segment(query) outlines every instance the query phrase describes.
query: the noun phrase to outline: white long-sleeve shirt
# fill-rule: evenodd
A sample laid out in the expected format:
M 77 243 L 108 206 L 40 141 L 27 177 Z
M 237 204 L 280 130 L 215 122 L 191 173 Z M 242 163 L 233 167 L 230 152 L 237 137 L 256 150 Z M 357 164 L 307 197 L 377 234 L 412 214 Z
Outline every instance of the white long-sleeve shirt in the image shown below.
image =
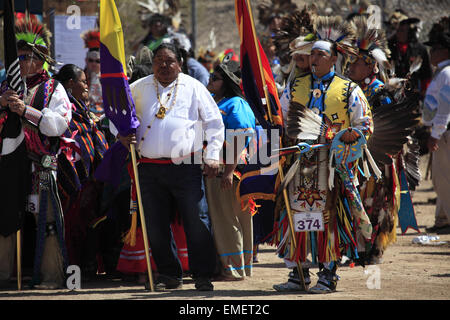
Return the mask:
M 165 107 L 170 108 L 163 119 L 154 118 L 160 107 L 158 99 L 153 75 L 148 76 L 133 83 L 130 87 L 135 104 L 137 116 L 140 122 L 140 126 L 137 131 L 137 149 L 142 156 L 148 158 L 176 158 L 187 155 L 192 152 L 202 150 L 203 140 L 208 142 L 204 158 L 208 160 L 219 160 L 219 154 L 224 142 L 224 125 L 217 105 L 209 92 L 203 84 L 186 74 L 179 73 L 178 88 L 174 88 L 176 80 L 165 88 L 157 82 L 159 96 Z M 175 98 L 175 105 L 172 104 Z
M 450 121 L 450 59 L 438 64 L 438 69 L 442 70 L 434 77 L 427 90 L 424 102 L 424 112 L 423 121 L 426 126 L 432 126 L 431 136 L 436 139 L 440 139 L 443 133 L 447 130 L 447 126 Z
M 71 117 L 71 103 L 63 86 L 58 83 L 52 95 L 47 107 L 39 110 L 27 105 L 31 99 L 35 91 L 31 90 L 28 96 L 24 100 L 26 104 L 26 110 L 24 116 L 25 119 L 37 126 L 43 135 L 51 137 L 57 137 L 63 135 L 68 128 Z M 24 139 L 24 133 L 22 129 L 18 137 L 12 138 L 4 138 L 2 146 L 1 155 L 6 155 L 11 153 L 16 150 L 16 149 Z
M 366 137 L 373 132 L 373 123 L 371 119 L 370 108 L 369 104 L 366 97 L 361 88 L 358 85 L 352 92 L 349 98 L 349 106 L 348 110 L 349 114 L 350 126 L 361 130 Z

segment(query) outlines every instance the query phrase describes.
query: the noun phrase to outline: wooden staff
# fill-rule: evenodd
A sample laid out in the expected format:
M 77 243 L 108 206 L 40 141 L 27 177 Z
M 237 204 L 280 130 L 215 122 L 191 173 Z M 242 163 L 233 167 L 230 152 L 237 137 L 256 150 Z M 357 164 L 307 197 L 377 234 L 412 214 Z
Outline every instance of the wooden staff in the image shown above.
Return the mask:
M 151 291 L 154 292 L 154 288 L 153 281 L 151 266 L 149 253 L 149 249 L 147 233 L 145 220 L 140 189 L 139 179 L 138 174 L 136 157 L 135 148 L 134 144 L 130 144 L 130 149 L 133 169 L 136 188 L 136 193 L 138 204 L 139 211 L 140 215 L 141 225 L 143 236 L 145 252 L 147 267 L 148 275 L 150 286 Z
M 255 36 L 255 45 L 261 77 L 262 82 L 264 91 L 266 104 L 268 112 L 270 122 L 273 123 L 271 108 L 269 97 L 267 90 L 267 86 L 264 75 L 259 47 L 256 35 L 250 0 L 245 0 L 247 5 L 251 22 L 252 31 Z M 296 251 L 297 245 L 295 235 L 295 231 L 293 221 L 293 217 L 292 212 L 290 206 L 288 194 L 286 188 L 283 191 L 283 196 L 286 208 L 291 236 L 291 240 L 294 251 Z M 304 289 L 306 290 L 306 286 L 304 278 L 302 265 L 299 258 L 296 262 L 301 281 Z M 281 182 L 284 178 L 284 175 L 280 160 L 278 163 L 278 169 L 280 176 Z M 280 140 L 280 148 L 281 146 L 281 142 Z
M 16 261 L 17 267 L 17 279 L 18 291 L 21 291 L 22 287 L 22 277 L 21 258 L 21 230 L 19 229 L 16 234 L 17 238 L 16 240 L 17 252 L 17 263 Z

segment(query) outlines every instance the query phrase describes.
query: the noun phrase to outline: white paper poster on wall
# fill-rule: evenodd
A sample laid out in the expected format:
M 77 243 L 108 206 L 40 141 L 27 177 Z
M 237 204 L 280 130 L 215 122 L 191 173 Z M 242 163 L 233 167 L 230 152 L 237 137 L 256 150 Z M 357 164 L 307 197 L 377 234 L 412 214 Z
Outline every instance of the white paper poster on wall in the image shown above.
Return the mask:
M 83 41 L 80 36 L 84 32 L 96 27 L 97 16 L 79 16 L 80 20 L 78 24 L 74 25 L 72 22 L 73 16 L 58 15 L 54 17 L 54 37 L 53 37 L 55 53 L 55 58 L 58 63 L 63 63 L 56 65 L 57 69 L 68 63 L 75 64 L 84 70 L 85 64 L 85 58 L 87 50 Z

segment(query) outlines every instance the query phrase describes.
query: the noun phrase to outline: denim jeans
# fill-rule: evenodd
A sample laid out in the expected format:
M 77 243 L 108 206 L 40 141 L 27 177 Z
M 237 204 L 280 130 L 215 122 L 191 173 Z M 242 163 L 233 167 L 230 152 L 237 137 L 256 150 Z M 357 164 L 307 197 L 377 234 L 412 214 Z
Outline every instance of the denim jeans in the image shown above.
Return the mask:
M 204 192 L 202 188 L 202 174 L 200 165 L 180 164 L 182 165 L 166 164 L 140 163 L 138 168 L 143 206 L 150 248 L 159 274 L 182 280 L 182 267 L 177 255 L 177 251 L 170 227 L 170 223 L 177 211 L 181 218 L 186 236 L 190 270 L 194 278 L 201 277 L 210 277 L 214 274 L 216 259 L 216 252 L 211 232 L 208 214 L 205 208 Z

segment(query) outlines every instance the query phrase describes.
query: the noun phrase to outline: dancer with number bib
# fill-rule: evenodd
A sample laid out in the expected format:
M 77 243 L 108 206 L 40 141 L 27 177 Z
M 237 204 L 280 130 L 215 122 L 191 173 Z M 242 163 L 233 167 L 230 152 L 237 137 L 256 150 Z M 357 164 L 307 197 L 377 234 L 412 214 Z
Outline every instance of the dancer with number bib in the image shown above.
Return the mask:
M 308 291 L 314 293 L 329 293 L 335 291 L 339 278 L 336 273 L 337 262 L 343 254 L 357 258 L 356 238 L 361 236 L 370 238 L 372 227 L 361 203 L 354 181 L 354 169 L 351 160 L 352 153 L 348 153 L 350 144 L 356 150 L 361 150 L 365 138 L 371 131 L 371 116 L 367 100 L 357 84 L 339 75 L 342 53 L 346 53 L 353 35 L 349 26 L 338 17 L 316 17 L 314 27 L 315 42 L 304 44 L 311 47 L 310 63 L 311 73 L 299 76 L 293 81 L 286 125 L 288 136 L 296 141 L 294 145 L 300 142 L 305 143 L 291 159 L 292 165 L 279 188 L 287 188 L 291 210 L 294 215 L 296 230 L 289 230 L 286 208 L 282 210 L 277 224 L 278 252 L 280 257 L 285 259 L 287 266 L 294 269 L 289 275 L 288 282 L 273 286 L 276 291 L 306 291 L 311 281 L 308 268 L 319 264 L 318 283 Z M 297 241 L 295 251 L 293 246 L 290 232 L 294 232 Z M 302 270 L 298 270 L 297 260 L 302 263 Z M 357 229 L 354 220 L 360 220 Z M 301 279 L 306 283 L 304 288 Z

